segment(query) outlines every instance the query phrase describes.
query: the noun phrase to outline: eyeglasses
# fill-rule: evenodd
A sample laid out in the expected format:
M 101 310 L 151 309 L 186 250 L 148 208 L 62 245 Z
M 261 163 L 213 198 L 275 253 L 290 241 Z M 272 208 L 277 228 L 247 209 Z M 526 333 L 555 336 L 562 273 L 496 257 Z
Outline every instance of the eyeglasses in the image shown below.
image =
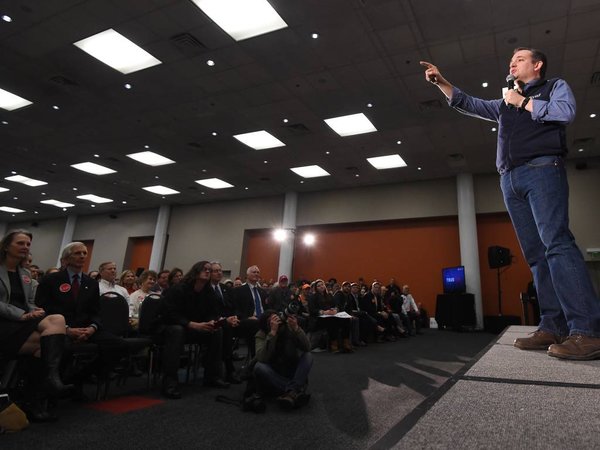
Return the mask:
M 203 271 L 208 272 L 212 272 L 212 268 L 211 266 L 207 266 L 203 268 Z

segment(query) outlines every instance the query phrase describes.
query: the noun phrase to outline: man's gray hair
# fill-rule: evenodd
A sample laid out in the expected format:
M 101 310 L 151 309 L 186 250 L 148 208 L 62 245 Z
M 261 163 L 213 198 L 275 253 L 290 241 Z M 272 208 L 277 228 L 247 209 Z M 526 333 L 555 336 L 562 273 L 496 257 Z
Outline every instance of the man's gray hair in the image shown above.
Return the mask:
M 73 252 L 73 248 L 77 246 L 84 246 L 86 245 L 82 242 L 76 241 L 68 244 L 64 247 L 61 253 L 61 261 L 66 259 L 71 256 Z

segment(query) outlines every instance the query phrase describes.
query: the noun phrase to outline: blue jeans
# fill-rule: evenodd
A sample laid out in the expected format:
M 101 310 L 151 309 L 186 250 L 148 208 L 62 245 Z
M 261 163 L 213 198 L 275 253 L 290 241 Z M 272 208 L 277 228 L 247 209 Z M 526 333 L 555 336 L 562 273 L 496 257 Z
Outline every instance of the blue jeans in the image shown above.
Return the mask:
M 550 156 L 542 156 L 534 159 L 525 164 L 505 173 L 501 177 L 501 187 L 505 202 L 524 255 L 531 269 L 537 291 L 541 314 L 539 329 L 557 335 L 579 334 L 596 337 L 600 337 L 600 302 L 596 296 L 589 274 L 582 255 L 569 228 L 568 207 L 568 197 L 569 189 L 562 157 Z
M 290 378 L 275 371 L 272 366 L 267 363 L 257 362 L 254 368 L 254 374 L 257 386 L 257 389 L 260 394 L 267 395 L 271 394 L 278 396 L 290 391 L 294 391 L 298 392 L 304 389 L 308 381 L 308 376 L 313 364 L 313 358 L 311 353 L 306 352 L 301 355 L 298 361 L 297 365 L 292 377 Z

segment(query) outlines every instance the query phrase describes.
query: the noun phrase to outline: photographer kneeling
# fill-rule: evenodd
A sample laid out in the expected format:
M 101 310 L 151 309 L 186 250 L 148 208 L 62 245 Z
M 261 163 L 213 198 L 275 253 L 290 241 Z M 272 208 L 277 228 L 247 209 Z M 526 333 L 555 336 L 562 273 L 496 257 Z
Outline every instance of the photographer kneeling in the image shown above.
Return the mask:
M 256 364 L 254 368 L 254 374 L 257 392 L 261 395 L 278 396 L 278 404 L 285 409 L 298 408 L 305 405 L 310 399 L 310 395 L 305 392 L 308 381 L 308 377 L 313 361 L 310 351 L 310 343 L 304 332 L 299 326 L 296 317 L 285 312 L 278 314 L 272 310 L 266 310 L 259 320 L 260 329 L 256 335 Z

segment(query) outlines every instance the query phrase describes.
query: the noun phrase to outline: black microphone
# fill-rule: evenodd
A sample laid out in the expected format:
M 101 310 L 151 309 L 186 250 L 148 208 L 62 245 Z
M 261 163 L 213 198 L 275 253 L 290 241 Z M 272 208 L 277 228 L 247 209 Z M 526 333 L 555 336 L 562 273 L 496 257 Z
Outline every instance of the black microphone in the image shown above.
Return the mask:
M 515 79 L 514 75 L 510 74 L 508 76 L 507 74 L 506 80 L 508 89 L 514 89 L 515 85 Z

